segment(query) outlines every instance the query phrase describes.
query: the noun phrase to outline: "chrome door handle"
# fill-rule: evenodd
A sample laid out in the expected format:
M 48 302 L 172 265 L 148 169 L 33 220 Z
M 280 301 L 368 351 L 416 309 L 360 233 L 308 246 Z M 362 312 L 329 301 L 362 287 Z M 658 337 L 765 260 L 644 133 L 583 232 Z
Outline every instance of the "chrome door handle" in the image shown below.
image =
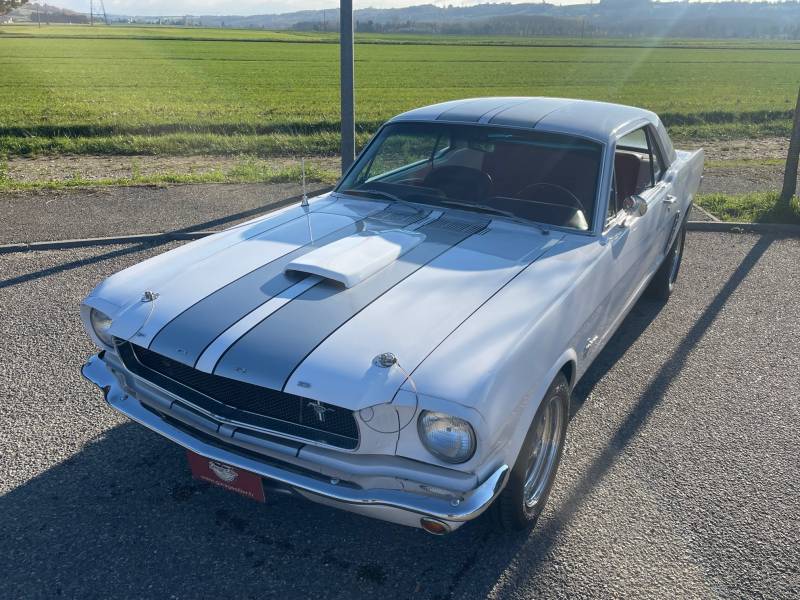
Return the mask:
M 677 201 L 677 197 L 672 195 L 668 195 L 664 198 L 663 202 L 668 205 L 671 205 L 676 203 Z

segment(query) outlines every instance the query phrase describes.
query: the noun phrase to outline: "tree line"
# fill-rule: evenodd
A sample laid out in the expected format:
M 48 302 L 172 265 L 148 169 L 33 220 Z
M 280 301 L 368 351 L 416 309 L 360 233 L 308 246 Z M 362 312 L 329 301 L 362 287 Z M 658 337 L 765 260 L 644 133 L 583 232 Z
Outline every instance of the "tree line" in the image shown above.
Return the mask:
M 525 14 L 457 20 L 420 21 L 408 19 L 399 20 L 355 19 L 356 32 L 373 33 L 436 34 L 470 36 L 555 36 L 600 38 L 604 37 L 746 38 L 800 39 L 800 2 L 760 3 L 727 2 L 723 3 L 642 3 L 621 5 L 618 0 L 614 3 L 557 7 L 550 5 L 542 5 L 542 14 Z M 338 21 L 305 20 L 293 24 L 292 29 L 303 31 L 338 31 Z

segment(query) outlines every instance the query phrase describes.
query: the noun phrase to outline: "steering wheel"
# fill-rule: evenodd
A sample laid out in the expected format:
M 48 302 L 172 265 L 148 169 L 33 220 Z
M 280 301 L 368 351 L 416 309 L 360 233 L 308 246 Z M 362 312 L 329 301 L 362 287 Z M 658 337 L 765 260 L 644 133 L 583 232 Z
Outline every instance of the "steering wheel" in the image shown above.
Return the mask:
M 428 173 L 422 183 L 422 187 L 437 189 L 447 197 L 465 201 L 480 202 L 485 199 L 492 185 L 491 176 L 481 170 L 468 167 L 452 165 L 440 167 Z
M 545 182 L 541 182 L 527 185 L 515 195 L 523 199 L 544 202 L 552 204 L 560 204 L 570 206 L 585 213 L 586 211 L 583 205 L 576 195 L 564 187 L 556 184 Z M 539 200 L 535 197 L 541 194 L 547 194 L 546 199 Z M 557 194 L 553 198 L 553 192 Z

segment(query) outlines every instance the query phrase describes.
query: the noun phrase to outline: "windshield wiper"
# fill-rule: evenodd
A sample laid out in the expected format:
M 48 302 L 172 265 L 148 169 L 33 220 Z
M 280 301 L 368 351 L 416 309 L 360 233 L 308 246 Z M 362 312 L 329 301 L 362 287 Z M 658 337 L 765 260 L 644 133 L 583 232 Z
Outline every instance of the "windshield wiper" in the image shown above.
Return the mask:
M 380 190 L 372 189 L 362 189 L 353 188 L 344 190 L 340 193 L 355 195 L 365 195 L 363 196 L 376 195 L 381 196 L 400 203 L 405 203 L 406 201 L 399 197 L 391 193 Z
M 437 200 L 437 203 L 459 207 L 506 217 L 513 221 L 520 223 L 537 227 L 543 232 L 549 232 L 549 228 L 545 225 L 536 221 L 526 219 L 517 215 L 512 212 L 503 210 L 489 205 L 455 201 L 453 200 Z
M 489 205 L 464 202 L 438 198 L 422 201 L 426 204 L 445 205 L 459 207 L 479 212 L 483 212 L 505 217 L 515 222 L 537 227 L 543 232 L 549 232 L 549 228 L 541 223 L 520 217 L 512 212 L 503 210 Z M 376 195 L 384 197 L 400 203 L 411 204 L 410 202 L 388 192 L 382 190 L 370 189 L 361 189 L 353 188 L 340 192 L 346 194 L 367 196 L 372 195 Z

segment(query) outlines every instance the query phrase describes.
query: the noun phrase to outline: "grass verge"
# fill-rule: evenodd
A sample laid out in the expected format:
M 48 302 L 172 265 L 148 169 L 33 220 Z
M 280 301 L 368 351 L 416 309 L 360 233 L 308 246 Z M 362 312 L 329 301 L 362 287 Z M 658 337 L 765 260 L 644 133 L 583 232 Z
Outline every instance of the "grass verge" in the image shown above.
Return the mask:
M 181 132 L 164 135 L 123 135 L 88 137 L 43 136 L 19 137 L 6 136 L 0 138 L 0 152 L 8 156 L 75 155 L 119 155 L 188 156 L 201 154 L 217 156 L 248 155 L 263 157 L 298 156 L 303 155 L 332 155 L 340 149 L 339 133 L 325 132 L 310 134 L 228 135 Z M 357 143 L 362 147 L 369 139 L 369 132 L 357 135 Z
M 219 183 L 301 183 L 301 170 L 300 165 L 280 168 L 270 167 L 256 160 L 247 160 L 227 170 L 220 169 L 201 173 L 188 173 L 166 172 L 142 175 L 135 169 L 131 176 L 120 178 L 90 178 L 77 174 L 69 179 L 30 181 L 14 181 L 5 175 L 6 171 L 0 161 L 0 191 L 51 190 L 86 187 L 111 186 L 188 184 Z M 306 177 L 309 182 L 333 184 L 338 180 L 339 172 L 306 165 Z
M 279 132 L 263 134 L 200 132 L 175 132 L 163 134 L 133 134 L 89 136 L 45 135 L 0 135 L 0 154 L 11 156 L 112 155 L 188 156 L 201 154 L 218 156 L 249 155 L 265 158 L 287 156 L 336 154 L 340 146 L 339 131 L 322 128 L 317 131 L 299 125 L 296 132 Z M 735 123 L 676 126 L 670 128 L 670 134 L 677 143 L 687 140 L 695 142 L 731 139 L 751 139 L 789 135 L 791 122 L 770 121 L 763 123 Z M 373 129 L 364 129 L 357 134 L 357 145 L 363 148 L 373 133 Z
M 695 201 L 698 205 L 722 220 L 729 221 L 763 223 L 800 224 L 800 199 L 796 195 L 788 206 L 779 202 L 779 194 L 775 192 L 757 192 L 739 195 L 719 194 L 707 194 L 696 197 Z

